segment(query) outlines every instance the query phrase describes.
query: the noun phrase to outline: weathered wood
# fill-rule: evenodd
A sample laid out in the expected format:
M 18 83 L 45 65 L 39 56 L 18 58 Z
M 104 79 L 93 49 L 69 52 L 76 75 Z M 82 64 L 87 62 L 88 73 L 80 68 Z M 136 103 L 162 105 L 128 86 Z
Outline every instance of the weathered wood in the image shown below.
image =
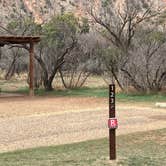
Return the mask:
M 30 41 L 34 43 L 36 43 L 40 41 L 40 37 L 36 37 L 26 36 L 0 36 L 0 46 L 3 46 L 7 44 L 26 44 L 30 43 Z
M 29 80 L 30 78 L 29 83 L 29 94 L 30 96 L 34 96 L 34 43 L 32 42 L 30 43 L 29 56 Z
M 34 96 L 34 45 L 39 42 L 40 42 L 40 37 L 34 36 L 0 36 L 0 47 L 3 47 L 4 45 L 17 44 L 30 44 L 29 53 L 29 94 L 30 96 Z

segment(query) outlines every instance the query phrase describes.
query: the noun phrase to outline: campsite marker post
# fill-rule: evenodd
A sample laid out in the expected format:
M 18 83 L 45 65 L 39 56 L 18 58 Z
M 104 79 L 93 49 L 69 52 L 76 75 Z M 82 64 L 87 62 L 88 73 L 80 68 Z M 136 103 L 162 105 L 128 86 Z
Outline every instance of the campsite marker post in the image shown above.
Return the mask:
M 110 160 L 115 160 L 116 158 L 116 129 L 118 125 L 117 119 L 114 117 L 116 116 L 115 111 L 115 85 L 113 84 L 111 85 L 109 85 L 109 118 L 108 122 L 109 132 L 109 142 L 110 156 L 109 154 Z

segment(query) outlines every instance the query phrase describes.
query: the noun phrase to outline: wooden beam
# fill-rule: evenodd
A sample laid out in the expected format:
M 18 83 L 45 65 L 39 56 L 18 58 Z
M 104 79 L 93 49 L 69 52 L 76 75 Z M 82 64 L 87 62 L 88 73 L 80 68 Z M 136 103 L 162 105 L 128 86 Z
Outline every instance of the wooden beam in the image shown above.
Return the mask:
M 28 44 L 30 42 L 36 43 L 40 42 L 40 37 L 34 37 L 36 36 L 31 37 L 27 36 L 0 36 L 0 45 L 11 44 Z
M 34 96 L 34 43 L 32 42 L 30 42 L 29 58 L 29 94 L 30 96 Z

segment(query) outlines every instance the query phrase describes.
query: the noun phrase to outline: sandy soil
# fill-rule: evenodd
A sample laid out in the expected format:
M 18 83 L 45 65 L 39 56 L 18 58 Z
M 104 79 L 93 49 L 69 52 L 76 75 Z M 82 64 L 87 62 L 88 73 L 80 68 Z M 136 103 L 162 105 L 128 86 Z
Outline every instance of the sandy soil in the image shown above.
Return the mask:
M 42 114 L 56 114 L 62 112 L 70 112 L 75 111 L 73 112 L 78 112 L 81 110 L 100 110 L 103 108 L 107 108 L 107 99 L 99 98 L 95 98 L 89 97 L 85 98 L 77 97 L 55 97 L 57 98 L 51 97 L 31 97 L 33 98 L 27 97 L 12 97 L 10 98 L 0 98 L 0 118 L 4 118 L 18 116 L 26 116 Z
M 47 97 L 43 98 L 38 97 L 32 98 L 19 98 L 6 98 L 0 99 L 0 152 L 11 151 L 18 149 L 30 148 L 35 147 L 61 144 L 82 141 L 100 138 L 109 136 L 108 135 L 107 121 L 108 117 L 108 103 L 106 99 L 98 98 L 66 98 L 68 97 L 50 98 Z M 134 103 L 124 104 L 126 103 L 117 103 L 117 116 L 119 120 L 119 127 L 117 131 L 117 135 L 125 134 L 140 131 L 144 131 L 158 129 L 166 127 L 166 109 L 159 109 L 150 104 L 143 104 L 137 105 Z

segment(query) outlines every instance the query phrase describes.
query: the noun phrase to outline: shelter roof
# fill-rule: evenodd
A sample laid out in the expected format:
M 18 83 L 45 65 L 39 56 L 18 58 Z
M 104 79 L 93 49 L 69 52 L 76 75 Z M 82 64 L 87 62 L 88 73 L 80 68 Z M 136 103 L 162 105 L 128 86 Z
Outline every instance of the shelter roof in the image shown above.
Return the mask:
M 0 36 L 0 46 L 3 46 L 7 44 L 27 44 L 32 42 L 35 43 L 40 42 L 40 37 L 36 36 Z

